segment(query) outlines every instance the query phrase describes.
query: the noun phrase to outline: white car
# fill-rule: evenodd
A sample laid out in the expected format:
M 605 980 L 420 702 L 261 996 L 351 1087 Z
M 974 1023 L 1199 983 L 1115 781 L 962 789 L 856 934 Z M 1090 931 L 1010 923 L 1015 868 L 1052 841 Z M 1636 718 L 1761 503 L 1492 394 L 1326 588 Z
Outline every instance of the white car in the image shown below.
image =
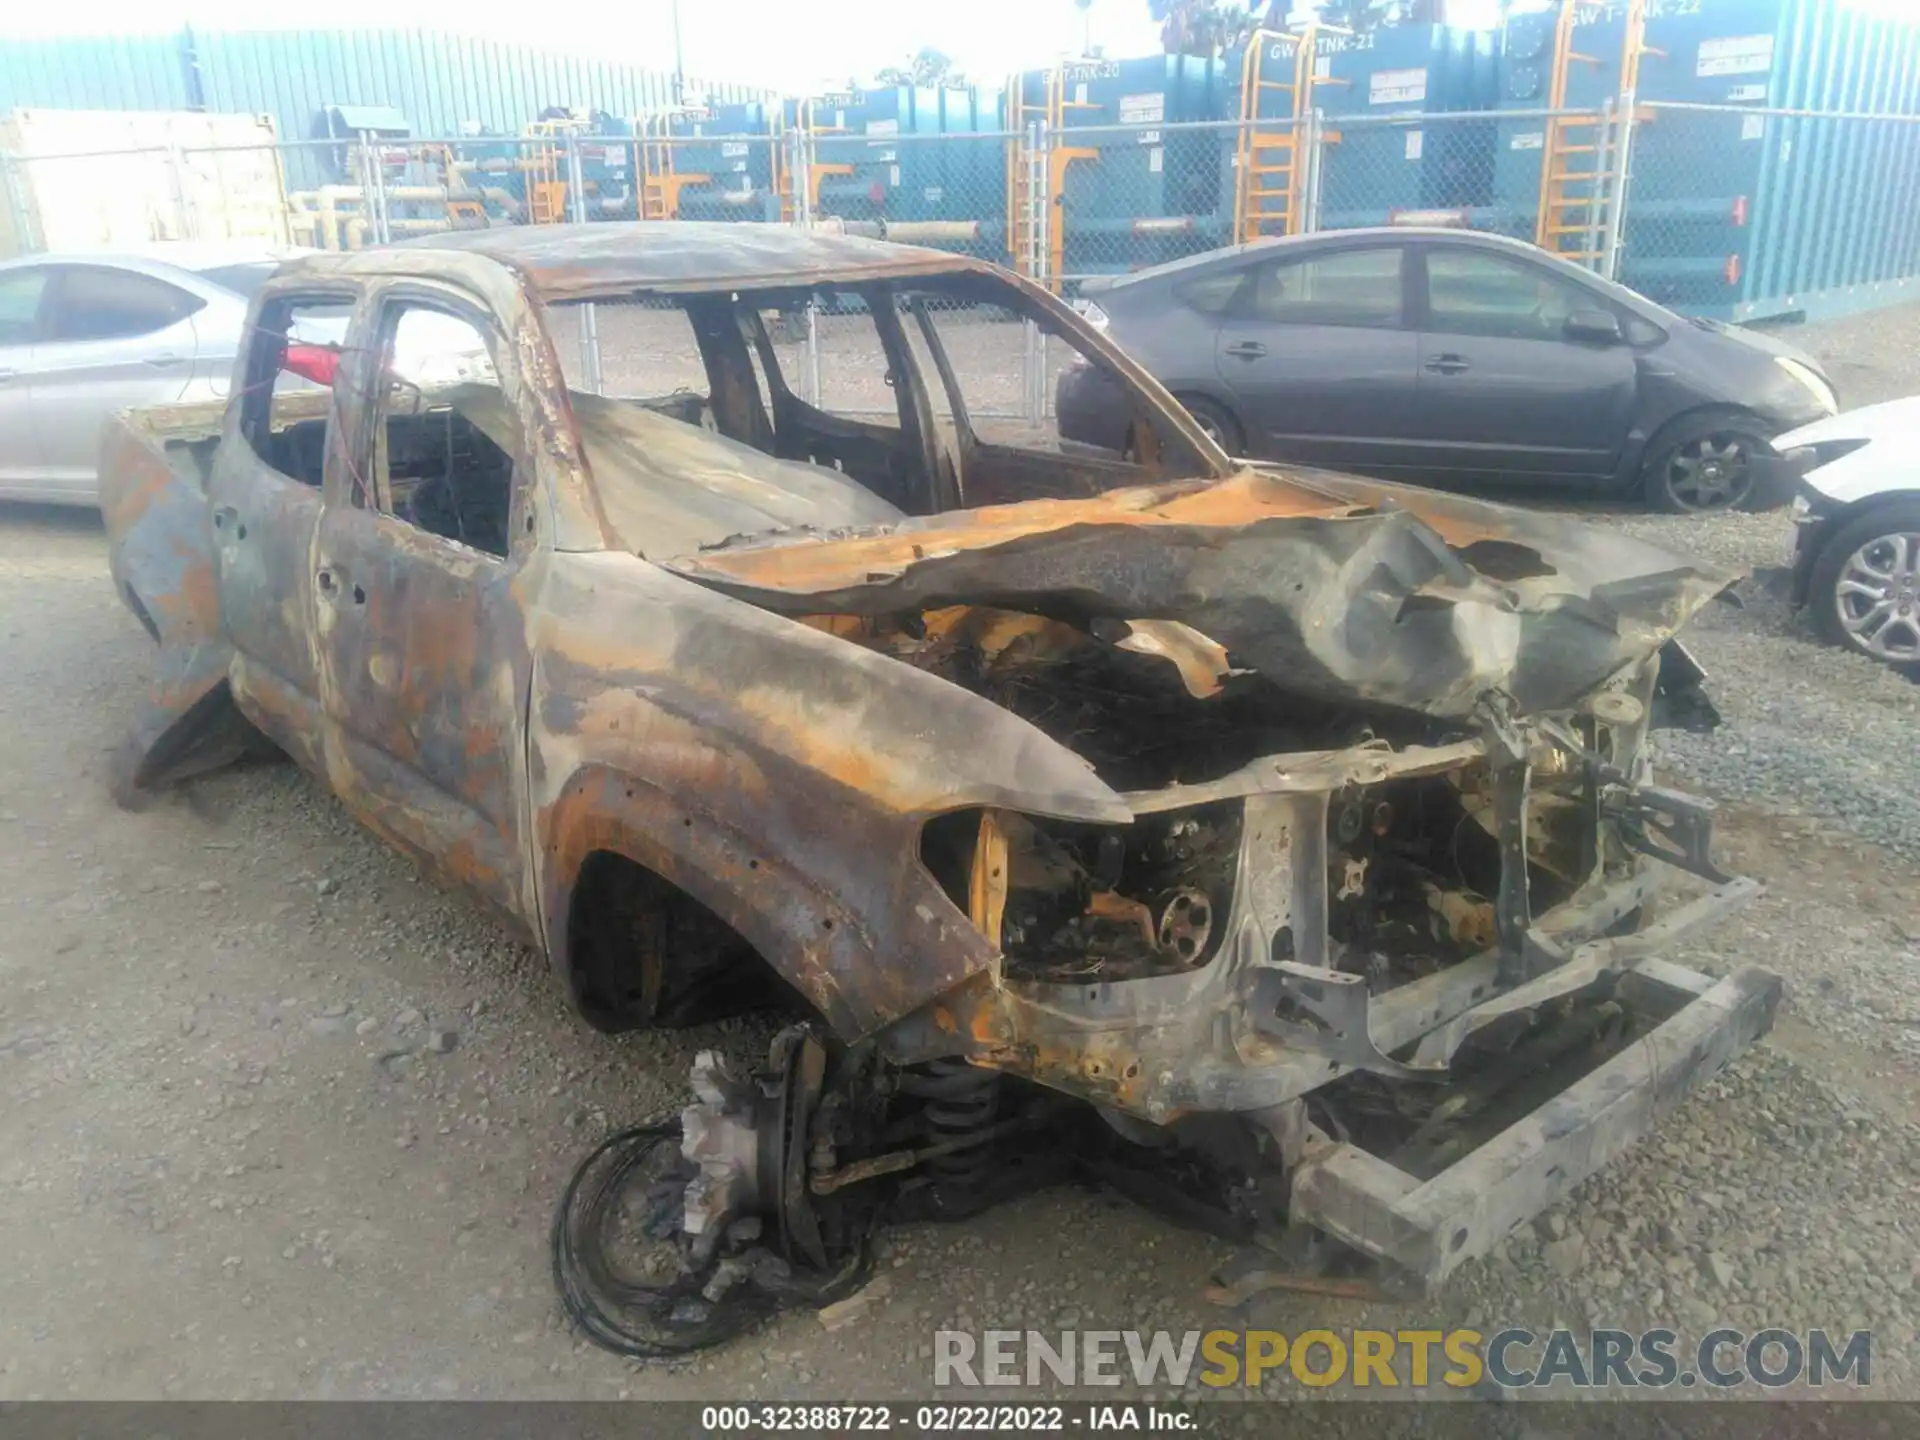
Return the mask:
M 0 263 L 0 498 L 86 506 L 97 505 L 97 467 L 103 422 L 117 410 L 225 398 L 253 295 L 284 259 L 315 252 L 248 241 L 181 242 L 110 253 L 36 254 Z M 395 376 L 422 388 L 494 376 L 483 341 L 464 323 L 423 314 L 395 348 L 390 364 Z M 311 313 L 295 336 L 317 347 L 337 346 L 347 332 L 345 309 L 338 315 Z
M 1794 604 L 1808 608 L 1816 630 L 1830 642 L 1920 676 L 1920 395 L 1846 412 L 1779 437 L 1775 445 L 1789 461 L 1804 467 L 1792 511 L 1795 524 L 1792 558 Z

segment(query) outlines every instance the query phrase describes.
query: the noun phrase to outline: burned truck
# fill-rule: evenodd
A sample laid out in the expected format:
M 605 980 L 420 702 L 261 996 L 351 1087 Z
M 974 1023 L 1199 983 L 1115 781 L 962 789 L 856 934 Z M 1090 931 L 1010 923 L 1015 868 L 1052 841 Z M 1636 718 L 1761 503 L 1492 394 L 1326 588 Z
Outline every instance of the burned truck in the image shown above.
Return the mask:
M 101 474 L 115 585 L 159 643 L 159 672 L 113 777 L 126 801 L 266 746 L 286 752 L 382 839 L 505 917 L 543 951 L 582 1017 L 605 1031 L 678 1022 L 778 999 L 799 1013 L 753 1076 L 703 1055 L 683 1120 L 641 1133 L 619 1177 L 646 1172 L 647 1230 L 669 1255 L 644 1282 L 562 1264 L 576 1315 L 608 1317 L 606 1341 L 649 1354 L 712 1342 L 765 1305 L 837 1294 L 887 1215 L 961 1215 L 1071 1168 L 1226 1233 L 1366 1257 L 1431 1286 L 1602 1166 L 1770 1027 L 1780 984 L 1758 968 L 1712 979 L 1664 957 L 1757 893 L 1713 864 L 1710 806 L 1654 782 L 1646 748 L 1676 632 L 1733 578 L 1622 534 L 1405 487 L 1231 459 L 1135 364 L 1047 290 L 970 258 L 814 230 L 648 223 L 465 233 L 290 263 L 260 292 L 226 409 L 131 412 L 110 428 Z M 1126 398 L 1122 448 L 1093 451 L 999 419 L 980 348 L 1036 336 Z M 801 312 L 832 333 L 798 353 L 769 334 L 769 317 Z M 345 318 L 344 344 L 300 339 L 312 313 Z M 446 338 L 445 364 L 419 362 L 426 333 Z M 1675 873 L 1688 896 L 1655 905 Z

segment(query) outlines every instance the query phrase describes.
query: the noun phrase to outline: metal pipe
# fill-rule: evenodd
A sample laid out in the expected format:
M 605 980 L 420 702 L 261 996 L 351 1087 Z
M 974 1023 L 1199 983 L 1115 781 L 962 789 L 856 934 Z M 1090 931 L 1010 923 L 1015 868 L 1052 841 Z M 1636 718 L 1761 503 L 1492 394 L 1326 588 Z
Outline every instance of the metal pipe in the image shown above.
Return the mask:
M 1325 111 L 1315 107 L 1306 116 L 1306 153 L 1305 196 L 1299 233 L 1310 234 L 1318 232 L 1322 226 L 1322 187 L 1325 140 Z
M 1589 205 L 1586 229 L 1583 236 L 1584 252 L 1589 258 L 1585 267 L 1605 275 L 1607 236 L 1611 229 L 1606 207 L 1611 196 L 1611 176 L 1603 172 L 1590 182 L 1594 188 L 1594 203 Z M 1619 116 L 1614 98 L 1609 96 L 1603 103 L 1598 146 L 1598 157 L 1613 155 L 1617 162 L 1617 125 Z
M 377 242 L 384 239 L 378 219 L 380 206 L 378 192 L 380 181 L 381 159 L 373 134 L 362 131 L 357 148 L 361 183 L 364 188 L 363 212 L 374 220 L 371 229 Z
M 880 222 L 881 235 L 886 238 L 905 243 L 947 242 L 970 242 L 982 239 L 982 222 L 978 220 L 924 220 L 920 221 L 892 221 Z
M 177 146 L 170 146 L 167 154 L 169 179 L 179 239 L 194 239 L 192 219 L 188 202 L 182 153 Z
M 1831 120 L 1875 120 L 1899 122 L 1909 125 L 1920 125 L 1920 114 L 1893 114 L 1882 112 L 1785 108 L 1669 101 L 1646 101 L 1641 103 L 1651 111 L 1699 112 L 1713 114 L 1729 114 Z
M 1047 184 L 1050 162 L 1050 143 L 1043 123 L 1033 121 L 1026 149 L 1028 162 L 1023 195 L 1026 242 L 1025 268 L 1028 276 L 1044 286 L 1056 283 L 1049 274 L 1049 252 L 1052 225 L 1063 222 L 1052 213 Z M 1047 369 L 1046 336 L 1030 315 L 1023 318 L 1024 350 L 1024 418 L 1035 425 L 1044 419 L 1046 406 L 1045 377 Z
M 290 192 L 287 197 L 292 212 L 289 218 L 289 230 L 316 238 L 321 249 L 337 250 L 361 248 L 365 236 L 371 233 L 378 242 L 382 217 L 388 238 L 394 233 L 428 233 L 446 228 L 444 220 L 396 220 L 376 215 L 364 185 L 328 184 L 315 190 Z M 427 185 L 386 186 L 384 199 L 445 205 L 449 194 L 445 186 Z M 518 202 L 504 191 L 483 189 L 481 193 L 512 213 L 518 212 Z M 361 210 L 363 218 L 357 231 L 353 228 L 355 218 L 341 209 L 343 203 Z
M 813 226 L 811 170 L 813 157 L 810 146 L 811 132 L 803 125 L 789 132 L 788 143 L 791 151 L 789 169 L 792 187 L 792 212 L 795 223 L 803 229 Z M 817 305 L 809 295 L 806 311 L 805 368 L 804 374 L 805 398 L 808 404 L 818 407 L 820 400 L 820 361 Z
M 674 45 L 673 97 L 676 107 L 685 103 L 685 78 L 679 0 L 671 0 L 670 8 Z
M 1607 182 L 1611 192 L 1607 209 L 1607 222 L 1601 251 L 1599 273 L 1605 278 L 1616 281 L 1619 277 L 1628 195 L 1632 171 L 1632 151 L 1636 127 L 1637 107 L 1634 93 L 1630 90 L 1623 98 L 1614 122 L 1616 138 L 1615 167 Z
M 581 306 L 580 333 L 583 387 L 593 393 L 602 393 L 601 359 L 595 306 L 589 302 Z M 575 223 L 585 223 L 587 219 L 584 179 L 577 135 L 569 133 L 565 136 L 564 147 L 568 180 L 568 200 L 570 219 Z
M 336 251 L 341 249 L 340 218 L 335 206 L 336 197 L 324 193 L 319 196 L 317 220 L 322 248 Z
M 489 186 L 481 186 L 478 192 L 482 198 L 499 206 L 506 215 L 517 220 L 524 216 L 525 208 L 521 200 L 510 192 L 502 188 Z

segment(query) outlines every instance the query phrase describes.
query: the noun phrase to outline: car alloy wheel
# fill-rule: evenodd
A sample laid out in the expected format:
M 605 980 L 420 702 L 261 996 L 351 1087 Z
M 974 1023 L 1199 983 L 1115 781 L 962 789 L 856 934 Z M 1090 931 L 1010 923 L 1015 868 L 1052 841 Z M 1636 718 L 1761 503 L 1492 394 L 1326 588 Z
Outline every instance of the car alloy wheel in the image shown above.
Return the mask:
M 1854 551 L 1841 568 L 1831 597 L 1839 624 L 1850 644 L 1873 658 L 1902 666 L 1920 662 L 1920 532 L 1894 531 L 1868 540 Z
M 1720 511 L 1734 508 L 1745 501 L 1753 484 L 1750 442 L 1735 433 L 1715 433 L 1680 446 L 1668 461 L 1667 487 L 1681 509 L 1698 512 Z

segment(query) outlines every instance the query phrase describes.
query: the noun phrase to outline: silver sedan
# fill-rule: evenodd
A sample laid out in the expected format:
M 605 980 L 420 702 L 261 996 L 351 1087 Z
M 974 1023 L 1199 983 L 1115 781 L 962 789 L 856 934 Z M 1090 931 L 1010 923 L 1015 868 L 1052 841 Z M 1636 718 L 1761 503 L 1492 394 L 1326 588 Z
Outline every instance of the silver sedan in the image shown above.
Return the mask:
M 252 297 L 282 261 L 313 251 L 244 242 L 168 242 L 134 253 L 43 254 L 0 263 L 0 498 L 88 506 L 97 505 L 97 468 L 103 421 L 118 410 L 226 398 Z M 484 340 L 464 321 L 429 313 L 390 341 L 387 368 L 396 378 L 419 388 L 494 377 Z M 309 306 L 293 325 L 292 337 L 336 352 L 348 328 L 346 306 Z M 309 374 L 296 369 L 281 380 L 295 389 L 330 383 L 330 368 Z
M 0 497 L 87 506 L 96 504 L 96 471 L 102 424 L 108 415 L 123 408 L 216 398 L 227 391 L 251 296 L 285 257 L 297 252 L 256 242 L 173 243 L 135 252 L 40 254 L 0 263 Z

